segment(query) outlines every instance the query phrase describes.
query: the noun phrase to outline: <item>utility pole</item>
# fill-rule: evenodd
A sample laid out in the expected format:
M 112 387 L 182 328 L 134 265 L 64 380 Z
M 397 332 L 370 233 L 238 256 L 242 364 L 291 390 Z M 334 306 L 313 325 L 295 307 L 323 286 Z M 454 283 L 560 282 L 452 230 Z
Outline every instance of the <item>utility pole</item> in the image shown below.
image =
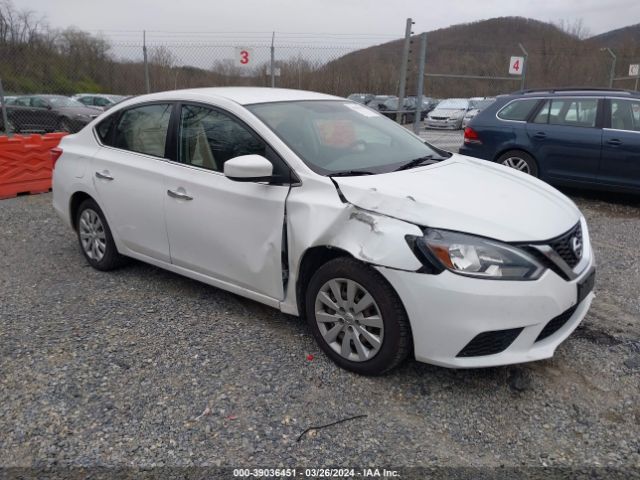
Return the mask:
M 144 67 L 144 71 L 145 83 L 146 93 L 150 93 L 150 84 L 149 73 L 147 53 L 146 40 L 146 31 L 143 30 L 143 51 Z
M 4 91 L 1 78 L 0 80 L 0 107 L 2 110 L 2 117 L 5 134 L 8 136 L 11 136 L 11 133 L 9 127 L 8 119 L 5 102 L 5 98 Z
M 524 61 L 522 69 L 521 88 L 521 90 L 524 90 L 526 85 L 526 75 L 528 68 L 528 53 L 522 44 L 523 43 L 519 43 L 518 45 L 522 52 L 524 57 Z
M 403 45 L 402 62 L 400 76 L 398 107 L 398 111 L 396 117 L 396 121 L 400 123 L 402 116 L 401 110 L 403 110 L 407 78 L 407 72 L 408 66 L 410 45 L 412 30 L 412 26 L 414 23 L 411 18 L 407 18 L 406 22 L 404 46 Z
M 609 78 L 609 88 L 612 88 L 614 80 L 615 74 L 616 63 L 617 57 L 611 48 L 607 47 L 599 49 L 602 51 L 607 51 L 611 57 L 612 61 Z
M 421 122 L 422 104 L 424 85 L 424 75 L 426 58 L 427 38 L 427 33 L 423 32 L 421 35 L 418 70 L 417 87 L 417 98 L 416 109 L 413 128 L 414 133 L 418 134 L 420 129 Z
M 275 89 L 275 49 L 274 45 L 275 37 L 275 32 L 272 33 L 272 38 L 270 52 L 270 65 L 271 87 Z

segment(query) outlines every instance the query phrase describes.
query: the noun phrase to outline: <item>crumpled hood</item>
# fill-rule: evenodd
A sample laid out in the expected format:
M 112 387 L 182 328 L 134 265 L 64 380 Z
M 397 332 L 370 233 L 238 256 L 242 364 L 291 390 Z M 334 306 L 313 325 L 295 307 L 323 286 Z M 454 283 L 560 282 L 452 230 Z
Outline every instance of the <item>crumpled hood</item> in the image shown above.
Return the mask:
M 549 185 L 528 175 L 503 166 L 455 154 L 450 159 L 436 164 L 387 174 L 334 178 L 346 200 L 360 208 L 386 215 L 419 225 L 465 232 L 509 242 L 547 240 L 566 232 L 579 221 L 581 214 L 572 201 Z

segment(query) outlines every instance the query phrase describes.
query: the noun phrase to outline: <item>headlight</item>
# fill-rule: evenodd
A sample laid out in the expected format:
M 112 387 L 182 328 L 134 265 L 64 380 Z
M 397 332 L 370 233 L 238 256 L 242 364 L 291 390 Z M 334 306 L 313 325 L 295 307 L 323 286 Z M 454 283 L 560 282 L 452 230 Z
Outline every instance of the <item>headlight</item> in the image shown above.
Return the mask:
M 545 268 L 535 258 L 519 248 L 493 240 L 475 236 L 442 230 L 428 229 L 423 237 L 418 239 L 416 243 L 418 247 L 426 256 L 438 261 L 444 267 L 455 273 L 480 278 L 503 280 L 536 280 L 541 276 Z

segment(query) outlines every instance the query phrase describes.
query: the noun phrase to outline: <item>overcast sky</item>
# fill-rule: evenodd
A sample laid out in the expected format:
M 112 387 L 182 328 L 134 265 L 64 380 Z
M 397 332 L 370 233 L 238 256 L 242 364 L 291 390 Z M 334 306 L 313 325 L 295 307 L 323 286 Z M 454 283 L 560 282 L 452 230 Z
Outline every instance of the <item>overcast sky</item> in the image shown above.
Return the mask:
M 88 31 L 151 30 L 186 32 L 271 32 L 345 33 L 402 36 L 406 17 L 411 17 L 416 21 L 414 32 L 427 31 L 455 24 L 502 16 L 521 16 L 556 22 L 560 20 L 571 22 L 581 19 L 588 30 L 594 34 L 640 22 L 640 0 L 454 0 L 450 1 L 400 0 L 111 0 L 107 2 L 94 0 L 13 0 L 17 8 L 28 8 L 46 16 L 50 24 L 55 27 L 75 26 Z M 380 43 L 362 38 L 364 43 Z

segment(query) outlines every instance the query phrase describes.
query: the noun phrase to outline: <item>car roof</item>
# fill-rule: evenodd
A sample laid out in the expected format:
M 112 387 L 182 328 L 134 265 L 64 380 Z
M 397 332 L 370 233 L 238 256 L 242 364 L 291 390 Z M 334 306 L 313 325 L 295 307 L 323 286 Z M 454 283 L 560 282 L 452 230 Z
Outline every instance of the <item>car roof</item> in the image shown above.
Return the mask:
M 301 90 L 261 87 L 211 87 L 209 88 L 202 88 L 178 90 L 163 92 L 137 97 L 137 100 L 149 99 L 160 100 L 173 100 L 182 98 L 191 99 L 197 96 L 200 100 L 208 97 L 213 100 L 223 98 L 237 103 L 243 105 L 290 101 L 315 100 L 346 100 L 343 98 L 320 93 Z
M 622 89 L 606 88 L 586 88 L 565 87 L 561 88 L 531 89 L 513 92 L 510 96 L 525 97 L 529 96 L 533 97 L 542 95 L 547 96 L 565 96 L 569 95 L 574 96 L 596 96 L 600 97 L 605 96 L 627 96 L 633 98 L 640 98 L 640 94 L 637 92 Z

